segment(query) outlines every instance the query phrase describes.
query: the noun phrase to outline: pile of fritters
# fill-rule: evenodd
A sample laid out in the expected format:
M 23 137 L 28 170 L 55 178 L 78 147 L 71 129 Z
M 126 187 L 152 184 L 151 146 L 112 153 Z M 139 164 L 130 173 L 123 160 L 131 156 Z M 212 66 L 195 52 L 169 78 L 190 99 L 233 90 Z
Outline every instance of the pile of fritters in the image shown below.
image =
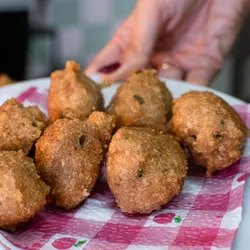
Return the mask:
M 180 192 L 186 173 L 187 162 L 181 146 L 189 150 L 192 160 L 198 165 L 207 168 L 207 176 L 211 176 L 215 171 L 225 169 L 241 158 L 247 138 L 247 127 L 232 107 L 213 93 L 194 91 L 187 93 L 172 102 L 172 97 L 164 83 L 159 80 L 154 70 L 144 70 L 132 74 L 125 83 L 119 87 L 106 112 L 116 115 L 118 130 L 113 137 L 109 147 L 107 158 L 107 175 L 109 185 L 116 199 L 117 204 L 123 212 L 132 213 L 147 213 L 158 209 L 169 201 L 172 197 Z M 173 133 L 173 138 L 167 133 Z M 172 118 L 168 124 L 170 118 L 172 113 Z
M 58 207 L 72 210 L 89 196 L 100 174 L 103 161 L 107 159 L 107 181 L 122 212 L 134 214 L 151 212 L 159 209 L 181 191 L 187 171 L 187 157 L 182 147 L 188 149 L 193 160 L 196 164 L 206 168 L 208 177 L 215 171 L 225 169 L 241 157 L 247 139 L 247 127 L 235 111 L 224 101 L 213 93 L 195 91 L 187 93 L 174 101 L 166 85 L 157 76 L 157 71 L 147 70 L 132 73 L 125 83 L 120 86 L 105 112 L 103 112 L 103 99 L 100 87 L 80 71 L 80 65 L 70 60 L 64 70 L 52 73 L 48 102 L 50 122 L 37 107 L 25 107 L 13 99 L 6 101 L 0 108 L 0 173 L 2 177 L 0 188 L 0 227 L 7 230 L 14 230 L 19 224 L 27 221 L 43 208 L 49 195 Z M 34 162 L 30 157 L 35 144 Z
M 57 71 L 51 75 L 52 80 L 49 98 L 49 110 L 51 121 L 36 107 L 25 107 L 14 99 L 7 100 L 0 108 L 0 171 L 1 175 L 0 196 L 0 227 L 6 230 L 15 230 L 21 223 L 26 222 L 44 207 L 48 194 L 55 200 L 56 205 L 66 209 L 74 208 L 84 200 L 91 192 L 100 173 L 100 169 L 115 125 L 115 117 L 99 111 L 103 109 L 103 99 L 99 86 L 82 73 L 80 71 L 80 66 L 74 62 L 68 62 L 64 71 Z M 34 150 L 35 154 L 35 165 L 31 157 Z
M 0 191 L 0 227 L 9 230 L 14 230 L 19 223 L 26 222 L 42 209 L 46 202 L 46 197 L 49 193 L 50 189 L 41 179 L 38 175 L 32 159 L 27 156 L 29 153 L 35 142 L 41 135 L 48 123 L 46 116 L 36 107 L 25 107 L 18 103 L 16 99 L 10 99 L 3 104 L 0 108 L 0 174 L 1 178 Z

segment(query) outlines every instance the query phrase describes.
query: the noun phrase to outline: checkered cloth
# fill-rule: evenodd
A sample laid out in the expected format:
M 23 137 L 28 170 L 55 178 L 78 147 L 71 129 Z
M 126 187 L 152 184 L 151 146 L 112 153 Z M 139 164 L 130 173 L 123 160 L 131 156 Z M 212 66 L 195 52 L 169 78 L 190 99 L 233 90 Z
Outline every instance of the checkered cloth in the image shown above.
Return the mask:
M 133 250 L 145 249 L 156 250 L 160 249 L 177 250 L 183 249 L 187 250 L 230 249 L 242 217 L 242 206 L 244 185 L 250 169 L 250 140 L 248 140 L 244 155 L 241 160 L 229 168 L 217 174 L 211 178 L 205 178 L 203 169 L 197 169 L 190 165 L 189 174 L 186 179 L 182 192 L 160 210 L 149 215 L 129 216 L 121 213 L 115 205 L 115 201 L 103 176 L 99 181 L 91 195 L 79 208 L 66 212 L 56 209 L 48 209 L 38 214 L 23 230 L 9 234 L 0 230 L 0 249 L 14 249 L 18 248 L 31 250 L 40 249 L 115 249 L 120 250 L 124 249 Z M 38 104 L 42 110 L 46 111 L 47 92 L 32 88 L 19 95 L 18 100 L 26 104 Z M 234 107 L 249 126 L 250 124 L 250 107 L 246 105 Z

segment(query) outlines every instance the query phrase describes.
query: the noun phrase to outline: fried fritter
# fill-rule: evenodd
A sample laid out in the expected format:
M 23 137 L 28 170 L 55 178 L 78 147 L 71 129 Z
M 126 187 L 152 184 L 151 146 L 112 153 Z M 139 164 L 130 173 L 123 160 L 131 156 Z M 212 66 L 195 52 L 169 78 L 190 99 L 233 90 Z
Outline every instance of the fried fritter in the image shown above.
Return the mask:
M 4 74 L 0 74 L 0 86 L 5 86 L 11 84 L 15 83 L 13 82 L 15 81 L 8 76 L 9 75 Z
M 41 180 L 36 171 L 35 165 L 31 159 L 25 156 L 21 150 L 17 152 L 13 151 L 0 151 L 0 174 L 1 178 L 0 185 L 0 228 L 15 230 L 16 225 L 20 223 L 26 222 L 42 209 L 46 203 L 46 196 L 48 195 L 50 188 L 43 182 Z
M 50 119 L 54 121 L 59 118 L 64 117 L 72 119 L 78 119 L 83 120 L 87 119 L 90 114 L 94 111 L 101 110 L 103 109 L 104 101 L 101 92 L 101 88 L 94 82 L 84 74 L 81 72 L 80 65 L 73 61 L 68 61 L 64 70 L 59 71 L 55 71 L 51 76 L 51 84 L 49 92 L 48 101 L 48 108 Z
M 46 183 L 53 187 L 53 192 L 55 199 L 57 205 L 66 209 L 70 209 L 75 207 L 85 199 L 91 192 L 99 175 L 102 162 L 113 130 L 115 126 L 115 122 L 114 117 L 98 111 L 92 113 L 86 121 L 82 121 L 77 119 L 69 120 L 65 118 L 56 120 L 52 125 L 47 128 L 36 144 L 36 151 L 35 156 L 38 173 L 42 176 Z
M 171 116 L 172 96 L 170 92 L 166 87 L 164 82 L 160 81 L 155 70 L 142 70 L 144 71 L 134 73 L 130 75 L 126 82 L 119 87 L 108 108 L 107 112 L 116 116 L 117 122 L 117 127 L 125 126 L 132 127 L 147 127 L 154 128 L 166 131 L 167 122 Z
M 0 151 L 14 151 L 23 150 L 25 154 L 28 154 L 35 140 L 39 138 L 42 132 L 47 125 L 48 121 L 44 113 L 41 112 L 38 107 L 34 106 L 29 107 L 25 108 L 23 105 L 18 103 L 16 99 L 10 99 L 3 104 L 0 108 Z
M 134 214 L 137 213 L 149 213 L 155 210 L 159 210 L 161 206 L 167 203 L 176 195 L 181 191 L 187 168 L 187 162 L 185 154 L 179 144 L 171 135 L 148 128 L 124 128 L 118 130 L 113 137 L 109 147 L 107 161 L 107 177 L 109 186 L 116 199 L 117 204 L 123 212 Z
M 232 107 L 219 97 L 210 92 L 192 91 L 183 95 L 174 101 L 173 107 L 172 128 L 175 134 L 180 140 L 182 144 L 188 147 L 195 163 L 206 168 L 207 168 L 207 176 L 211 176 L 215 170 L 222 170 L 228 167 L 235 162 L 240 159 L 246 142 L 247 134 L 247 127 L 239 116 Z

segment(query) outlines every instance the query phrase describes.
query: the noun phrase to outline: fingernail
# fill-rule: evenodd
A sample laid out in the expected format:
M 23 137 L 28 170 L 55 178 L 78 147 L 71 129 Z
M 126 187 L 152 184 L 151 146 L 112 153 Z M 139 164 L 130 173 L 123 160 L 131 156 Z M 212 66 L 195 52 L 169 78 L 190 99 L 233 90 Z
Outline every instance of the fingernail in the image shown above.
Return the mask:
M 167 78 L 179 79 L 180 81 L 183 77 L 183 71 L 179 69 L 175 68 L 170 68 L 168 69 L 159 71 L 158 74 L 160 77 Z
M 111 73 L 116 70 L 121 66 L 119 62 L 116 62 L 116 63 L 103 67 L 97 71 L 100 73 L 107 74 Z

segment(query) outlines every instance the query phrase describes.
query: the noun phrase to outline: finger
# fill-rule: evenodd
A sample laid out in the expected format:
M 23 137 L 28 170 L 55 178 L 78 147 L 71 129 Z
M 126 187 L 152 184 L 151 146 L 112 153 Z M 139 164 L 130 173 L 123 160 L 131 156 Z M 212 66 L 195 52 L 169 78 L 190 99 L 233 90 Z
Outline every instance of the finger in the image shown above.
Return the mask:
M 164 22 L 161 15 L 162 7 L 162 1 L 156 0 L 157 4 L 156 2 L 153 6 L 151 0 L 139 0 L 137 4 L 136 8 L 134 12 L 134 21 L 133 26 L 131 32 L 131 37 L 122 57 L 121 66 L 119 69 L 111 74 L 102 76 L 103 80 L 113 81 L 117 81 L 125 79 L 129 73 L 133 70 L 139 70 L 147 66 L 151 55 L 153 50 L 160 31 Z
M 155 46 L 156 41 L 163 25 L 165 20 L 162 12 L 163 5 L 162 0 L 155 0 L 154 6 L 152 4 L 152 0 L 139 0 L 136 7 L 134 14 L 134 21 L 133 28 L 131 34 L 131 38 L 129 46 L 130 50 L 137 53 L 137 54 L 142 55 L 151 56 L 152 51 Z
M 101 69 L 114 64 L 119 63 L 120 63 L 122 54 L 124 49 L 125 48 L 130 36 L 131 26 L 133 22 L 133 15 L 131 15 L 123 22 L 114 35 L 110 41 L 103 49 L 92 61 L 85 70 L 84 70 L 86 74 L 91 74 L 96 73 Z
M 184 79 L 183 78 L 184 73 L 183 72 L 180 67 L 179 69 L 178 67 L 172 65 L 168 65 L 167 67 L 159 71 L 158 70 L 158 75 L 161 77 L 166 78 L 170 78 L 180 80 Z
M 126 60 L 127 58 L 126 62 L 121 64 L 122 66 L 112 73 L 110 74 L 100 74 L 102 80 L 112 82 L 116 82 L 121 80 L 125 80 L 131 71 L 136 70 L 142 70 L 142 69 L 147 67 L 148 63 L 148 59 L 145 57 L 136 57 L 133 55 L 131 55 L 130 60 L 127 56 Z
M 116 63 L 103 67 L 99 69 L 99 73 L 102 73 L 106 74 L 111 73 L 116 70 L 120 67 L 120 63 L 116 62 Z
M 218 72 L 218 69 L 211 67 L 209 68 L 201 68 L 191 69 L 186 75 L 185 80 L 191 83 L 200 85 L 207 86 L 210 84 L 214 77 Z
M 176 58 L 174 58 L 172 54 L 169 53 L 164 51 L 165 52 L 160 52 L 156 54 L 151 58 L 151 62 L 158 70 L 159 77 L 160 76 L 166 78 L 171 78 L 175 79 L 182 80 L 184 75 L 184 72 L 180 65 L 180 64 Z
M 110 43 L 105 46 L 103 50 L 99 53 L 87 67 L 84 71 L 87 74 L 91 74 L 96 73 L 100 70 L 99 69 L 104 67 L 107 65 L 111 65 L 117 62 L 119 62 L 121 54 L 122 53 L 119 44 L 117 44 L 112 41 Z

